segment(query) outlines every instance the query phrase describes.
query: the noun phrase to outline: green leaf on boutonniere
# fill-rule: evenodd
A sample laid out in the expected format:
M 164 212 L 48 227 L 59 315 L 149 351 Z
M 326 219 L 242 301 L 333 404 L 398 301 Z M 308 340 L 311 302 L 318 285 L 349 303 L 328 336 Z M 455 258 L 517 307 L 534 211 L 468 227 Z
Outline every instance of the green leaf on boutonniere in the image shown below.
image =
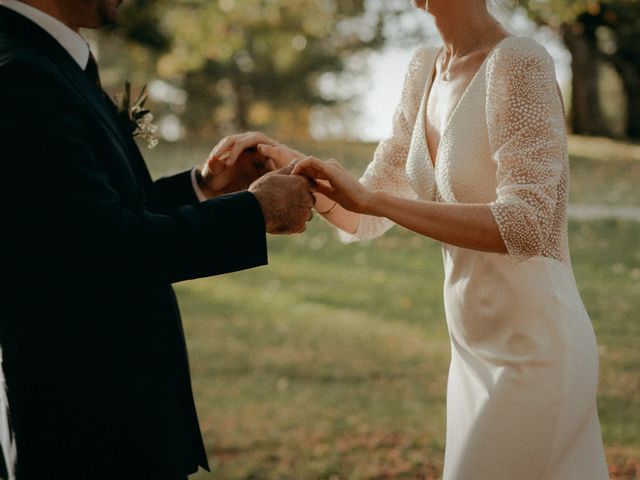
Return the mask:
M 157 133 L 157 127 L 154 123 L 154 118 L 150 110 L 144 108 L 145 104 L 148 100 L 147 85 L 145 84 L 139 93 L 135 102 L 131 105 L 132 93 L 132 89 L 130 81 L 126 81 L 124 92 L 121 96 L 119 101 L 115 102 L 119 109 L 119 114 L 130 128 L 132 136 L 144 138 L 148 143 L 148 148 L 153 148 L 158 144 Z

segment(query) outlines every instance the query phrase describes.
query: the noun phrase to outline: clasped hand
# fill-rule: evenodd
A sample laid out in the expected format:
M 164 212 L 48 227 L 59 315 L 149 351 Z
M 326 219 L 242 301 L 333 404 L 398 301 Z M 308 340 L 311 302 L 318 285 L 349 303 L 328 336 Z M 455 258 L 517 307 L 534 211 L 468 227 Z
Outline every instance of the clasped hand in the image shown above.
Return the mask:
M 263 134 L 258 132 L 250 132 L 242 134 L 234 135 L 225 138 L 215 147 L 211 153 L 208 163 L 220 168 L 233 169 L 247 161 L 247 156 L 254 152 L 259 155 L 260 161 L 268 169 L 282 174 L 303 177 L 309 180 L 309 188 L 314 195 L 320 213 L 331 210 L 331 206 L 337 203 L 347 210 L 358 213 L 368 213 L 368 209 L 372 202 L 372 192 L 367 189 L 335 160 L 322 161 L 314 157 L 308 156 L 277 142 Z
M 264 218 L 267 231 L 273 234 L 299 233 L 305 230 L 306 224 L 313 216 L 312 210 L 315 200 L 313 193 L 313 183 L 305 177 L 291 174 L 293 166 L 281 167 L 273 160 L 259 152 L 255 146 L 232 152 L 227 149 L 221 153 L 219 147 L 224 146 L 225 139 L 213 150 L 203 166 L 196 170 L 199 188 L 208 199 L 224 194 L 245 190 L 252 192 L 260 205 Z

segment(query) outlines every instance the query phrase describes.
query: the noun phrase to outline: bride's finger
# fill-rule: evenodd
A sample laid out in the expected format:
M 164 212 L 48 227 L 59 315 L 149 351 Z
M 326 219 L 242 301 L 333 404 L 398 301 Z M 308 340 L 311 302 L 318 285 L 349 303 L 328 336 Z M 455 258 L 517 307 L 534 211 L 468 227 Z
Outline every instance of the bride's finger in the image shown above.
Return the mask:
M 214 147 L 209 156 L 209 159 L 220 159 L 220 157 L 231 150 L 237 139 L 238 135 L 233 135 L 224 138 Z
M 316 179 L 332 181 L 333 177 L 332 173 L 330 170 L 330 166 L 323 162 L 313 157 L 308 157 L 295 165 L 292 174 L 296 175 L 300 175 Z
M 331 185 L 325 182 L 321 181 L 316 181 L 314 189 L 316 193 L 318 193 L 331 198 L 332 196 L 335 192 Z
M 248 132 L 244 134 L 238 135 L 235 141 L 231 147 L 228 152 L 228 156 L 224 160 L 227 165 L 230 166 L 234 164 L 242 153 L 245 150 L 250 147 L 250 142 L 247 142 L 247 139 L 252 137 L 256 132 Z
M 260 132 L 248 132 L 239 137 L 234 144 L 226 161 L 228 165 L 233 165 L 244 151 L 248 149 L 255 148 L 260 144 L 275 144 L 275 141 Z
M 292 155 L 293 152 L 288 148 L 281 145 L 274 145 L 261 143 L 257 146 L 258 150 L 261 154 L 270 158 L 274 159 L 277 165 L 282 166 L 288 165 L 293 160 Z

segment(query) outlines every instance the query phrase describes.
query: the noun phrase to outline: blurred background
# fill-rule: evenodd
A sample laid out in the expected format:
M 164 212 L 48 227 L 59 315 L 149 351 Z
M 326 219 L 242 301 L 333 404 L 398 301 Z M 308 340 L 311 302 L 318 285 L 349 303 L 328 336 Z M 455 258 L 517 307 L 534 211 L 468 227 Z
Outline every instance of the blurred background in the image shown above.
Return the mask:
M 106 86 L 116 93 L 126 77 L 135 85 L 149 84 L 164 139 L 173 143 L 185 137 L 212 140 L 229 133 L 251 129 L 264 130 L 279 137 L 324 139 L 379 140 L 388 132 L 389 117 L 399 96 L 406 65 L 417 45 L 438 41 L 431 17 L 410 7 L 408 0 L 129 0 L 125 5 L 120 26 L 93 39 L 99 53 Z M 640 2 L 624 0 L 606 2 L 554 0 L 530 0 L 509 6 L 509 0 L 497 0 L 494 10 L 515 34 L 532 36 L 545 45 L 556 59 L 560 81 L 568 103 L 573 133 L 624 138 L 640 138 Z
M 445 429 L 445 390 L 450 348 L 442 304 L 442 264 L 439 244 L 397 228 L 377 241 L 343 247 L 331 228 L 318 219 L 302 236 L 270 239 L 270 267 L 177 285 L 188 340 L 196 399 L 213 473 L 200 472 L 195 479 L 437 479 L 441 476 Z M 342 160 L 356 175 L 363 171 L 380 139 L 388 134 L 409 59 L 418 46 L 439 41 L 431 18 L 401 0 L 127 0 L 118 26 L 87 35 L 101 63 L 103 82 L 113 96 L 121 94 L 128 79 L 137 93 L 146 83 L 162 142 L 152 151 L 140 143 L 155 176 L 174 173 L 202 162 L 221 136 L 245 130 L 261 130 L 308 153 Z M 551 0 L 496 1 L 492 9 L 514 34 L 534 37 L 552 53 L 567 107 L 572 175 L 570 234 L 575 274 L 599 339 L 601 359 L 600 412 L 611 475 L 615 479 L 640 479 L 640 85 L 640 2 L 636 0 L 587 1 Z

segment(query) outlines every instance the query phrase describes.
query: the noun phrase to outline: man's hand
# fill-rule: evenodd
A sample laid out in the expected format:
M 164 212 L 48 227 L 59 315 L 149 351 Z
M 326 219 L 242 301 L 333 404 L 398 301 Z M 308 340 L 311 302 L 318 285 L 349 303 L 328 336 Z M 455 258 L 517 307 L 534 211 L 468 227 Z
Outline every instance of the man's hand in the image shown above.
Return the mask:
M 268 174 L 254 182 L 249 189 L 256 197 L 262 209 L 268 233 L 277 234 L 287 234 L 304 232 L 307 222 L 313 218 L 312 210 L 315 200 L 312 194 L 310 182 L 305 177 L 290 175 L 291 168 L 286 168 Z
M 245 190 L 256 180 L 271 171 L 275 169 L 274 162 L 254 149 L 249 149 L 241 152 L 236 162 L 232 165 L 227 164 L 224 160 L 219 160 L 211 155 L 202 168 L 196 171 L 196 177 L 198 181 L 198 186 L 207 198 L 213 198 L 219 195 Z

